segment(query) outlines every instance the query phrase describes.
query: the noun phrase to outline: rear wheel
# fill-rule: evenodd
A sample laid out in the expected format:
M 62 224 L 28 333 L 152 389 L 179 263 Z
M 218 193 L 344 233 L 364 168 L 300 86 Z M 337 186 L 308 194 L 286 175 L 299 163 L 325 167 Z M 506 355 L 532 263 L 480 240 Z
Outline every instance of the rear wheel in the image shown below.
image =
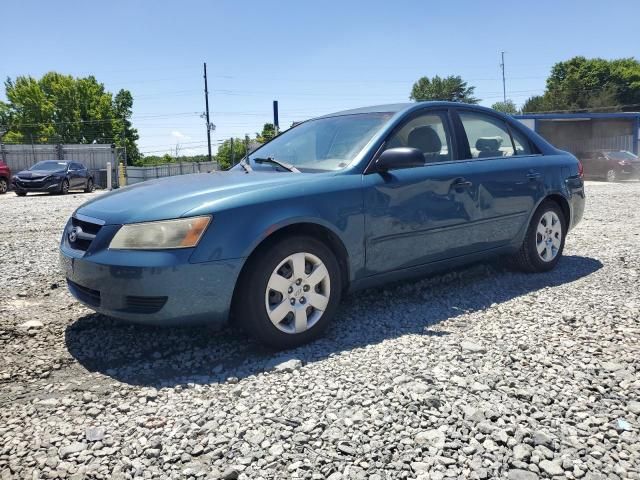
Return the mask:
M 561 208 L 554 201 L 544 201 L 534 214 L 519 252 L 514 255 L 514 261 L 519 268 L 528 272 L 543 272 L 553 269 L 560 259 L 564 248 L 567 227 L 567 223 Z
M 64 179 L 61 185 L 60 192 L 63 195 L 67 194 L 69 190 L 69 181 L 65 179 Z
M 306 343 L 318 337 L 326 328 L 334 315 L 339 303 L 342 289 L 342 281 L 338 262 L 334 254 L 325 244 L 311 237 L 297 236 L 283 239 L 267 247 L 251 260 L 239 282 L 235 299 L 239 322 L 248 334 L 260 342 L 279 349 L 290 348 Z
M 92 179 L 91 178 L 87 180 L 87 184 L 84 191 L 86 192 L 84 193 L 90 193 L 94 191 L 95 189 L 95 187 Z
M 8 183 L 6 179 L 4 178 L 0 178 L 0 194 L 3 194 L 7 192 L 8 190 Z
M 616 182 L 618 179 L 618 175 L 615 169 L 611 169 L 607 171 L 606 176 L 606 180 L 609 182 Z

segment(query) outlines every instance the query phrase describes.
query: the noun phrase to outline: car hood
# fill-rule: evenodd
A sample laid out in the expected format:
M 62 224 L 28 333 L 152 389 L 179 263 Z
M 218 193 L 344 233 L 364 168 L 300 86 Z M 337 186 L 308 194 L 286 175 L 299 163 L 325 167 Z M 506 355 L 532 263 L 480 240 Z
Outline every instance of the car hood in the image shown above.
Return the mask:
M 24 170 L 17 173 L 16 176 L 23 179 L 37 179 L 47 177 L 53 175 L 59 175 L 64 174 L 64 170 L 52 171 L 38 171 Z
M 226 171 L 176 176 L 146 181 L 101 195 L 80 206 L 77 213 L 102 220 L 109 224 L 121 224 L 161 220 L 187 216 L 190 211 L 205 206 L 213 214 L 221 204 L 240 199 L 269 189 L 296 189 L 298 185 L 306 183 L 324 174 L 311 173 L 259 172 L 246 173 L 237 171 Z

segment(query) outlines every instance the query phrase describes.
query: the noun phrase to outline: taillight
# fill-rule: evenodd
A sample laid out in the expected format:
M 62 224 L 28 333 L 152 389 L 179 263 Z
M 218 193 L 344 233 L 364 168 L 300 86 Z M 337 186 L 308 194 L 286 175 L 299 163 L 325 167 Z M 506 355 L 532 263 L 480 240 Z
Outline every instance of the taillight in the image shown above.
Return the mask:
M 582 163 L 579 159 L 578 161 L 578 174 L 580 178 L 583 178 L 584 174 L 584 168 Z

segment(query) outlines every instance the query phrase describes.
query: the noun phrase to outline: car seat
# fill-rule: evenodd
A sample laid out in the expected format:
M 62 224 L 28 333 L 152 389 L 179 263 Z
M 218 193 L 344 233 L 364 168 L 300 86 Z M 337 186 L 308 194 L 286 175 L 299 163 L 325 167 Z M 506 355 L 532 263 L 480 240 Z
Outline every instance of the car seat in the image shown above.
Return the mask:
M 434 162 L 442 160 L 440 156 L 442 148 L 442 143 L 438 134 L 430 125 L 416 127 L 409 133 L 407 141 L 409 147 L 415 148 L 423 152 L 426 163 Z

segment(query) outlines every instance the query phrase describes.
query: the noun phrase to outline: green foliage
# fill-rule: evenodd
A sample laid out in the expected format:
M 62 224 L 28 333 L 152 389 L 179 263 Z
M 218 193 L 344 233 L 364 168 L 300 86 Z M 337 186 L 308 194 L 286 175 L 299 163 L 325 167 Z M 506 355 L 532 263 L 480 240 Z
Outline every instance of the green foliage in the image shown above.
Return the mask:
M 94 76 L 78 78 L 53 72 L 49 72 L 39 79 L 28 76 L 19 76 L 14 80 L 7 78 L 5 86 L 8 103 L 0 104 L 0 128 L 8 130 L 3 139 L 5 143 L 114 143 L 118 146 L 123 146 L 122 135 L 124 130 L 128 157 L 131 163 L 140 157 L 136 144 L 138 137 L 136 129 L 132 128 L 130 120 L 132 113 L 133 100 L 130 92 L 121 89 L 114 98 Z
M 508 114 L 514 115 L 519 113 L 519 112 L 515 104 L 512 100 L 508 99 L 507 98 L 506 102 L 497 102 L 492 105 L 491 108 L 497 111 Z
M 148 166 L 173 163 L 181 163 L 208 162 L 208 155 L 201 155 L 183 156 L 175 157 L 168 154 L 161 155 L 163 156 L 154 155 L 142 156 L 135 162 L 135 166 Z
M 275 127 L 273 123 L 265 123 L 261 133 L 256 133 L 256 140 L 260 143 L 266 143 L 272 139 L 276 136 L 276 132 Z
M 422 77 L 413 84 L 410 99 L 416 101 L 437 101 L 435 100 L 460 102 L 474 104 L 478 103 L 480 100 L 472 96 L 476 87 L 470 86 L 459 76 L 450 76 L 442 78 L 436 75 L 431 80 L 427 77 Z
M 637 110 L 640 99 L 640 62 L 633 58 L 628 58 L 609 60 L 598 58 L 589 59 L 579 56 L 563 62 L 556 63 L 552 68 L 551 73 L 546 82 L 546 89 L 543 95 L 531 97 L 523 106 L 523 112 L 559 111 L 566 110 L 585 110 L 614 111 Z
M 233 165 L 239 162 L 246 154 L 245 139 L 235 138 L 232 143 L 231 139 L 225 140 L 218 148 L 216 159 L 221 170 L 230 168 Z

